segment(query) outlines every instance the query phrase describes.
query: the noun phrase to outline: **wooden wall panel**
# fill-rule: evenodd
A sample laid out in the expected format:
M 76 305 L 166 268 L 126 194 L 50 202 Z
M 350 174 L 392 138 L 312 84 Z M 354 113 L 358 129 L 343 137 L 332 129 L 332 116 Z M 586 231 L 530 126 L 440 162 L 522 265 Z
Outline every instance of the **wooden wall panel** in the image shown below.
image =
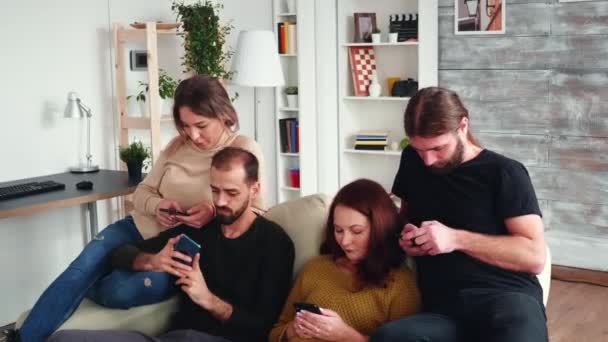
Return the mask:
M 608 59 L 605 54 L 608 49 L 608 39 L 601 35 L 590 35 L 588 36 L 532 36 L 528 37 L 490 36 L 458 36 L 439 39 L 439 69 L 528 69 L 541 70 L 558 68 L 567 69 L 608 69 Z
M 578 235 L 583 235 L 589 237 L 605 236 L 608 235 L 608 206 L 604 205 L 557 201 L 547 201 L 543 213 L 545 228 L 548 231 L 563 231 L 572 233 Z
M 549 162 L 549 152 L 550 140 L 549 136 L 539 135 L 498 134 L 494 133 L 481 133 L 476 135 L 484 147 L 513 159 L 520 161 L 527 167 L 531 166 L 544 167 L 548 166 Z
M 608 172 L 590 172 L 584 169 L 578 170 L 551 168 L 527 167 L 535 188 L 538 198 L 547 200 L 594 204 L 608 205 Z
M 556 4 L 551 27 L 553 35 L 587 35 L 608 34 L 608 2 L 604 1 L 594 1 L 596 2 L 562 3 Z
M 556 168 L 566 169 L 581 170 L 593 172 L 601 172 L 608 173 L 608 138 L 581 137 L 563 136 L 553 137 L 550 145 L 549 160 L 549 165 Z
M 551 79 L 550 92 L 552 127 L 561 129 L 561 134 L 567 134 L 589 136 L 601 136 L 608 137 L 608 70 L 602 72 L 596 71 L 576 70 L 566 71 L 557 70 L 552 73 Z M 608 48 L 607 46 L 604 59 L 608 60 Z M 604 38 L 608 42 L 608 36 Z

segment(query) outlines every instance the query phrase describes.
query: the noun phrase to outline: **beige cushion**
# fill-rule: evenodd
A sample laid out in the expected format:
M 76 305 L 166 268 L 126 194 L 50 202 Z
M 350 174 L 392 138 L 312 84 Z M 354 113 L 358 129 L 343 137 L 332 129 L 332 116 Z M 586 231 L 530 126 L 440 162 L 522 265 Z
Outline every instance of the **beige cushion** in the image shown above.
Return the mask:
M 59 330 L 74 329 L 118 330 L 133 330 L 142 332 L 149 335 L 154 336 L 167 331 L 171 315 L 176 311 L 177 307 L 178 297 L 176 296 L 160 303 L 136 307 L 127 310 L 113 309 L 101 306 L 88 299 L 84 299 L 73 315 L 59 328 Z M 28 311 L 20 315 L 16 323 L 16 327 L 19 328 L 29 313 Z
M 312 257 L 319 254 L 319 248 L 323 238 L 323 233 L 327 218 L 327 214 L 330 201 L 328 196 L 320 194 L 315 194 L 279 204 L 270 209 L 264 216 L 268 219 L 280 225 L 290 237 L 294 243 L 295 249 L 294 275 L 298 273 L 303 264 Z

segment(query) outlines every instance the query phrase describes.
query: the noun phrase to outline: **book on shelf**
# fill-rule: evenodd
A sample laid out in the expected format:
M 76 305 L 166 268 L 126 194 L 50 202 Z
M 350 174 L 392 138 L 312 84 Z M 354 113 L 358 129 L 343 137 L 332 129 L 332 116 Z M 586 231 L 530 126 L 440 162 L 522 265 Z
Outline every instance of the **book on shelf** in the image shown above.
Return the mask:
M 279 54 L 296 54 L 297 50 L 297 24 L 293 22 L 286 22 L 277 22 L 278 42 L 278 48 Z
M 293 118 L 286 118 L 284 119 L 279 119 L 279 131 L 281 152 L 286 153 L 299 153 L 299 125 L 297 119 Z
M 384 151 L 386 146 L 386 144 L 382 145 L 355 145 L 354 149 L 357 150 L 369 150 Z

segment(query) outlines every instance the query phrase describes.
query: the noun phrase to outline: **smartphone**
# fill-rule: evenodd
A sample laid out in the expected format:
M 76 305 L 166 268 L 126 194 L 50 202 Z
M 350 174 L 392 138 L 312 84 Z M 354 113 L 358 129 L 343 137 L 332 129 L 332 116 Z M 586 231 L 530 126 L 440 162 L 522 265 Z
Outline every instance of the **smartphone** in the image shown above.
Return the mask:
M 303 310 L 311 312 L 317 314 L 322 315 L 322 313 L 319 307 L 315 304 L 309 303 L 297 302 L 293 304 L 293 305 L 296 311 L 301 311 Z
M 186 216 L 190 215 L 186 212 L 179 211 L 174 208 L 161 208 L 159 209 L 162 213 L 163 212 L 167 213 L 171 215 L 176 215 Z
M 183 254 L 187 255 L 194 259 L 194 257 L 200 250 L 201 246 L 185 234 L 181 234 L 180 239 L 176 245 L 175 244 L 174 250 L 178 251 Z M 186 264 L 191 265 L 191 263 L 188 263 L 180 259 L 175 259 Z

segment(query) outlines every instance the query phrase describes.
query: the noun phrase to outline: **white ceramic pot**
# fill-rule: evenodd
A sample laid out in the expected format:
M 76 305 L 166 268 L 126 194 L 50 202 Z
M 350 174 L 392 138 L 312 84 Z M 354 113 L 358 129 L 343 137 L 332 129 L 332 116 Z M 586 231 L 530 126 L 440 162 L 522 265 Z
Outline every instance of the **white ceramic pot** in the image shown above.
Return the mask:
M 377 44 L 377 43 L 381 43 L 381 34 L 379 33 L 372 33 L 371 38 L 372 36 L 372 43 Z
M 398 41 L 398 33 L 389 33 L 388 37 L 389 43 L 397 43 Z
M 290 108 L 297 108 L 298 106 L 298 95 L 286 95 L 287 101 L 287 106 Z
M 137 102 L 139 106 L 139 115 L 140 117 L 144 117 L 149 116 L 149 110 L 147 101 L 137 101 Z
M 286 5 L 288 14 L 289 13 L 296 13 L 296 0 L 286 0 Z

